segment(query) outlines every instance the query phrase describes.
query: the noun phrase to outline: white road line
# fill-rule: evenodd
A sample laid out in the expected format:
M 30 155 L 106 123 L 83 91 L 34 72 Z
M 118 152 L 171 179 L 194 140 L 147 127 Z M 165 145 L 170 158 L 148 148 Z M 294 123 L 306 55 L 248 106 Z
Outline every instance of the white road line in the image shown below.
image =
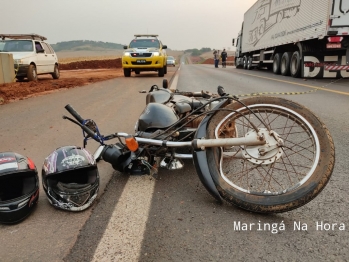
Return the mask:
M 150 208 L 155 185 L 155 179 L 151 180 L 149 176 L 130 176 L 126 185 L 111 217 L 101 240 L 100 241 L 96 250 L 92 261 L 138 261 L 139 259 Z M 169 89 L 176 89 L 177 87 L 180 68 L 179 67 Z
M 179 76 L 179 72 L 181 68 L 182 67 L 179 67 L 175 74 L 175 76 L 172 82 L 171 83 L 170 89 L 172 90 L 176 90 L 177 88 L 178 80 Z
M 145 231 L 155 185 L 155 179 L 150 180 L 150 176 L 130 176 L 126 185 L 111 217 L 106 229 L 94 255 L 93 261 L 138 261 L 141 251 L 143 236 Z

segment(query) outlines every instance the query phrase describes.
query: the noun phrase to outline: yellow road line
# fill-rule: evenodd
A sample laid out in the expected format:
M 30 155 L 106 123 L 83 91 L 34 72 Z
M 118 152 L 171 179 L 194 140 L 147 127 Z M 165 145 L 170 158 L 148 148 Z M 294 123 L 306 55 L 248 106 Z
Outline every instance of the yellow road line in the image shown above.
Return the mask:
M 328 89 L 321 87 L 314 86 L 310 85 L 302 84 L 288 81 L 282 80 L 266 77 L 250 74 L 247 73 L 237 72 L 237 74 L 241 74 L 251 76 L 275 81 L 280 82 L 296 85 L 305 87 L 313 89 L 323 90 L 324 91 L 336 93 L 340 94 L 347 95 L 349 96 L 349 92 L 344 92 Z

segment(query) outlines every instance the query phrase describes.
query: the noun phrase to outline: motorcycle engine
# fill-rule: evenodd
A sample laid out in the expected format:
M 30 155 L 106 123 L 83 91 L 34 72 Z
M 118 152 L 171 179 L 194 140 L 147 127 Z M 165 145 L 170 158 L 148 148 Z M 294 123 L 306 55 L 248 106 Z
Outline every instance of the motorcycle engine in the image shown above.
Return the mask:
M 189 117 L 188 116 L 188 121 L 191 120 L 186 126 L 187 127 L 194 128 L 198 128 L 199 125 L 204 118 L 205 117 L 204 115 L 197 118 L 195 118 L 196 116 L 194 115 Z

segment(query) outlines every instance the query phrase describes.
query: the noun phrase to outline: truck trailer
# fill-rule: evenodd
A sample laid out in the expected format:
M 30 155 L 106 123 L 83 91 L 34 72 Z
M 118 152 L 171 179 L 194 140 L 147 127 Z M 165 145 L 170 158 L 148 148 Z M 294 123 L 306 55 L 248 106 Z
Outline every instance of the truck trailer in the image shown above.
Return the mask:
M 248 70 L 265 67 L 277 74 L 286 76 L 310 78 L 349 78 L 349 0 L 258 0 L 244 15 L 244 20 L 236 41 L 233 38 L 233 43 L 236 47 L 236 54 L 235 63 L 236 67 Z

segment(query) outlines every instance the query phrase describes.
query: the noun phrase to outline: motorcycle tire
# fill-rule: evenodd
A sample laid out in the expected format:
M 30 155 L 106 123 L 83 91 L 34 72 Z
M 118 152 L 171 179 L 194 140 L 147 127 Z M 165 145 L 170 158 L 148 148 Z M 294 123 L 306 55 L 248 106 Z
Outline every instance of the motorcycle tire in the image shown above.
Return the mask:
M 252 123 L 258 128 L 269 128 L 277 133 L 283 141 L 283 146 L 276 149 L 276 155 L 271 151 L 263 157 L 260 156 L 260 146 L 242 146 L 206 148 L 209 169 L 215 184 L 222 198 L 228 202 L 246 210 L 261 213 L 275 213 L 289 211 L 304 205 L 316 197 L 322 190 L 330 179 L 335 164 L 335 152 L 333 140 L 328 130 L 318 117 L 305 107 L 295 102 L 278 97 L 252 97 L 241 101 L 250 109 L 235 101 L 224 108 L 232 111 L 219 111 L 211 118 L 207 128 L 207 138 L 243 137 L 253 130 Z M 239 150 L 242 154 L 236 157 Z M 267 157 L 269 153 L 274 157 Z

